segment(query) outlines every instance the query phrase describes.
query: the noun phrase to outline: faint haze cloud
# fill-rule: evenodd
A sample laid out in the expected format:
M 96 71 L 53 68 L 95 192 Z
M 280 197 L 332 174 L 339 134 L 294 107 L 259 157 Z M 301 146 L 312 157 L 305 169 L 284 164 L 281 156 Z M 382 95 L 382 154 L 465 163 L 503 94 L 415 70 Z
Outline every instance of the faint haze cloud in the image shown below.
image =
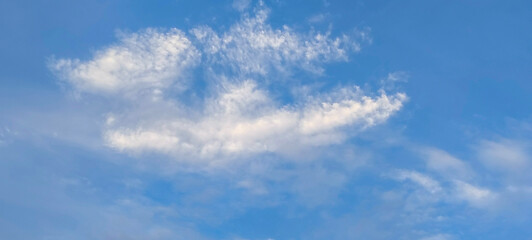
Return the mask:
M 234 0 L 232 4 L 232 7 L 238 11 L 242 12 L 249 8 L 251 3 L 251 0 Z

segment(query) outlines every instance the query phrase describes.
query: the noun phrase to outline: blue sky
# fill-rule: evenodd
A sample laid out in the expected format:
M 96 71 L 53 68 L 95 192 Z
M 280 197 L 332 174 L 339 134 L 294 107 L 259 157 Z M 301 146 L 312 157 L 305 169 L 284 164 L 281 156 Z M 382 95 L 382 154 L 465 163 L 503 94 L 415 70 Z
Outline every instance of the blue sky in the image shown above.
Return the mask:
M 282 0 L 188 1 L 65 1 L 0 1 L 0 239 L 100 239 L 104 240 L 161 239 L 231 239 L 235 240 L 298 239 L 529 239 L 532 233 L 532 86 L 530 82 L 532 55 L 532 4 L 528 1 L 286 1 Z

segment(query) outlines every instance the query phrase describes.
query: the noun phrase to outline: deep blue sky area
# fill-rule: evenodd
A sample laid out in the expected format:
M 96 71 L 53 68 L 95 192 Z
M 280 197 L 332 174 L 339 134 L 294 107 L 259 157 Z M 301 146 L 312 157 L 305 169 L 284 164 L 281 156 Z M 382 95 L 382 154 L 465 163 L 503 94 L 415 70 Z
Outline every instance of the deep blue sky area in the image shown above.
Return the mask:
M 414 239 L 437 240 L 464 239 L 529 239 L 532 234 L 532 108 L 532 1 L 428 0 L 385 1 L 281 0 L 190 1 L 178 0 L 134 1 L 0 0 L 0 239 L 99 239 L 103 240 L 158 239 Z

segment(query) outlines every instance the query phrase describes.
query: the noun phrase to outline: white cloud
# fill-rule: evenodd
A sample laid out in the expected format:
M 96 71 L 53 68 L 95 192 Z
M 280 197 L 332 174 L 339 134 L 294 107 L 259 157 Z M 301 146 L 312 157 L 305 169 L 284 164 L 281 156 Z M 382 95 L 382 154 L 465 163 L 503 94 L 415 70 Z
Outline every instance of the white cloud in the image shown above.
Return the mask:
M 396 71 L 398 72 L 393 72 L 388 74 L 385 78 L 381 79 L 380 83 L 383 89 L 388 90 L 386 91 L 394 90 L 396 89 L 398 84 L 407 82 L 407 81 L 409 77 L 407 73 L 400 71 Z
M 232 4 L 232 7 L 237 10 L 241 12 L 245 10 L 250 7 L 251 0 L 234 0 Z
M 145 149 L 151 149 L 161 151 L 170 151 L 174 148 L 179 144 L 179 138 L 159 132 L 149 131 L 144 131 L 140 129 L 136 131 L 122 132 L 109 132 L 106 137 L 110 145 L 111 146 L 120 150 L 128 149 L 134 151 L 141 151 Z
M 423 148 L 420 152 L 425 159 L 427 168 L 436 172 L 443 178 L 442 183 L 447 183 L 441 187 L 443 194 L 441 200 L 454 202 L 459 201 L 459 202 L 464 201 L 471 205 L 471 206 L 484 208 L 493 206 L 499 194 L 487 188 L 480 187 L 469 183 L 473 180 L 478 179 L 477 172 L 463 161 L 442 150 L 434 148 Z
M 440 149 L 415 146 L 414 151 L 417 151 L 426 163 L 426 169 L 438 174 L 432 178 L 438 177 L 441 189 L 435 197 L 439 198 L 434 202 L 465 203 L 472 207 L 497 212 L 497 214 L 508 214 L 504 211 L 512 211 L 513 205 L 524 199 L 529 199 L 531 195 L 530 178 L 528 172 L 529 166 L 528 159 L 529 149 L 526 141 L 520 141 L 513 139 L 504 139 L 497 141 L 481 140 L 474 148 L 473 156 L 477 157 L 487 168 L 477 165 L 474 169 L 468 164 L 476 164 L 463 161 Z M 415 182 L 414 177 L 406 171 L 397 173 L 394 177 L 399 180 L 408 179 Z M 418 179 L 419 184 L 422 185 L 422 180 Z
M 504 139 L 499 141 L 489 141 L 485 140 L 481 141 L 476 148 L 478 155 L 480 161 L 489 167 L 494 169 L 503 170 L 514 172 L 527 169 L 530 163 L 530 157 L 525 144 L 521 142 L 513 140 Z
M 468 165 L 461 160 L 457 158 L 442 150 L 434 148 L 424 148 L 421 152 L 425 158 L 427 162 L 427 168 L 436 171 L 449 178 L 470 178 L 472 173 Z
M 435 235 L 434 235 L 422 238 L 421 240 L 447 240 L 454 239 L 450 236 L 452 235 L 444 234 L 437 234 Z
M 197 63 L 200 54 L 181 30 L 173 29 L 166 31 L 151 29 L 147 29 L 141 32 L 121 35 L 120 43 L 103 49 L 96 52 L 92 60 L 84 61 L 77 59 L 59 59 L 50 63 L 49 67 L 78 90 L 87 92 L 112 94 L 123 93 L 137 95 L 142 91 L 150 92 L 158 89 L 167 88 L 179 80 L 184 80 L 181 75 L 186 70 Z M 178 87 L 182 87 L 184 83 L 180 82 Z
M 327 15 L 323 13 L 319 13 L 321 14 L 317 14 L 312 16 L 308 18 L 308 22 L 312 23 L 316 23 L 323 22 L 327 17 Z
M 400 181 L 409 180 L 414 182 L 418 184 L 426 190 L 431 193 L 436 193 L 442 191 L 442 189 L 438 181 L 435 180 L 425 175 L 415 171 L 399 170 L 393 177 Z
M 11 129 L 7 127 L 2 128 L 4 129 L 0 128 L 0 146 L 7 142 L 8 138 L 12 133 L 11 134 Z
M 512 193 L 517 193 L 532 194 L 532 186 L 519 186 L 509 185 L 511 186 L 507 186 L 506 190 Z
M 273 79 L 278 86 L 293 87 L 286 80 L 298 81 L 291 78 L 289 74 L 297 69 L 320 75 L 323 71 L 323 64 L 335 61 L 347 61 L 350 53 L 360 51 L 360 43 L 352 36 L 344 34 L 338 37 L 331 37 L 330 33 L 299 33 L 286 26 L 276 30 L 267 23 L 268 9 L 260 6 L 254 10 L 255 16 L 243 15 L 242 19 L 223 33 L 218 33 L 206 26 L 194 28 L 189 32 L 191 37 L 179 30 L 173 29 L 166 31 L 149 29 L 136 33 L 122 35 L 119 43 L 96 52 L 93 58 L 87 61 L 64 59 L 51 62 L 50 67 L 78 91 L 121 98 L 124 105 L 108 113 L 103 135 L 107 145 L 120 151 L 131 153 L 153 152 L 169 155 L 180 161 L 199 162 L 206 160 L 220 164 L 233 158 L 264 153 L 291 154 L 314 147 L 341 143 L 358 132 L 386 121 L 389 117 L 401 109 L 407 98 L 404 93 L 387 94 L 383 91 L 379 94 L 367 94 L 356 87 L 340 87 L 335 91 L 324 93 L 316 89 L 309 89 L 305 95 L 294 96 L 295 101 L 287 103 L 269 91 Z M 176 88 L 195 93 L 204 92 L 204 97 L 186 100 Z M 187 89 L 187 84 L 194 81 L 203 81 L 208 85 L 201 89 Z M 186 72 L 199 67 L 202 72 L 195 75 Z M 366 32 L 358 32 L 361 40 L 367 39 Z M 239 7 L 246 2 L 235 2 Z
M 497 194 L 486 188 L 478 187 L 462 181 L 457 180 L 453 183 L 455 183 L 455 197 L 459 199 L 464 200 L 474 206 L 479 207 L 483 207 L 487 206 L 495 200 L 497 196 Z
M 234 25 L 226 32 L 222 34 L 218 34 L 210 28 L 205 26 L 192 29 L 191 33 L 202 43 L 204 53 L 211 64 L 220 65 L 223 70 L 231 69 L 233 73 L 247 75 L 251 74 L 266 75 L 271 75 L 272 71 L 280 73 L 288 73 L 297 68 L 316 73 L 324 72 L 321 63 L 335 61 L 346 61 L 350 52 L 356 52 L 360 50 L 360 44 L 351 36 L 345 34 L 331 39 L 330 33 L 320 33 L 300 34 L 285 26 L 280 29 L 274 29 L 266 23 L 269 10 L 264 8 L 258 8 L 255 17 L 244 17 L 241 22 Z M 359 36 L 365 36 L 362 31 Z
M 227 87 L 214 98 L 209 101 L 202 117 L 198 119 L 188 119 L 184 117 L 178 117 L 163 122 L 159 121 L 153 124 L 147 124 L 133 128 L 112 128 L 108 130 L 106 136 L 110 146 L 118 149 L 135 151 L 148 150 L 172 153 L 176 155 L 189 154 L 203 158 L 211 158 L 237 154 L 275 152 L 280 153 L 310 146 L 328 145 L 341 142 L 351 132 L 373 126 L 387 119 L 392 114 L 400 109 L 406 97 L 403 93 L 390 96 L 383 94 L 373 98 L 365 96 L 358 88 L 348 89 L 340 89 L 344 92 L 338 96 L 318 99 L 312 99 L 297 106 L 291 105 L 276 107 L 278 105 L 268 95 L 266 91 L 257 89 L 256 84 L 250 81 L 246 81 L 238 85 Z

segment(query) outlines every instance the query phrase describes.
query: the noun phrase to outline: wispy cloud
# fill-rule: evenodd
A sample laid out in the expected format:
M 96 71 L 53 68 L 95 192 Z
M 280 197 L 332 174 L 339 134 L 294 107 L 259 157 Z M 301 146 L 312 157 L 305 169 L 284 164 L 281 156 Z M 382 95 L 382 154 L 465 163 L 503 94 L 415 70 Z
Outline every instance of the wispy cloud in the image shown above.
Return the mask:
M 437 193 L 441 191 L 442 189 L 439 183 L 435 180 L 430 177 L 415 171 L 398 170 L 392 177 L 393 177 L 401 181 L 408 180 L 412 181 L 418 184 L 429 192 L 432 193 Z
M 451 235 L 447 234 L 437 234 L 435 235 L 430 236 L 422 238 L 420 239 L 422 240 L 449 240 L 454 239 Z
M 361 48 L 361 41 L 367 40 L 362 36 L 366 36 L 364 32 L 357 32 L 350 34 L 343 34 L 337 37 L 331 37 L 331 33 L 298 33 L 286 25 L 279 29 L 272 28 L 267 22 L 269 10 L 265 8 L 258 8 L 252 17 L 246 16 L 238 23 L 234 25 L 226 32 L 219 34 L 209 27 L 205 26 L 198 27 L 191 30 L 192 35 L 199 41 L 207 62 L 212 67 L 219 66 L 215 69 L 223 69 L 222 74 L 232 70 L 232 74 L 248 76 L 253 75 L 266 76 L 275 76 L 280 73 L 289 73 L 294 70 L 301 69 L 315 73 L 323 73 L 322 64 L 327 62 L 342 61 L 347 61 L 351 52 L 358 52 Z
M 466 179 L 472 177 L 472 172 L 470 168 L 466 163 L 461 160 L 442 150 L 435 148 L 423 148 L 420 152 L 426 161 L 427 168 L 436 172 L 443 175 L 448 178 L 455 178 Z
M 515 173 L 530 167 L 531 160 L 530 155 L 529 148 L 525 142 L 516 140 L 503 139 L 495 141 L 482 140 L 476 147 L 479 160 L 491 169 L 507 171 Z
M 337 61 L 347 61 L 350 53 L 360 51 L 359 39 L 345 34 L 332 38 L 329 33 L 299 33 L 286 26 L 276 30 L 267 23 L 268 9 L 260 5 L 254 12 L 254 16 L 243 15 L 242 19 L 223 33 L 218 33 L 206 26 L 193 28 L 188 35 L 177 29 L 165 30 L 149 29 L 136 33 L 121 35 L 120 42 L 98 51 L 92 59 L 87 61 L 64 59 L 55 60 L 50 64 L 51 68 L 77 91 L 103 95 L 112 98 L 126 96 L 123 109 L 109 113 L 103 136 L 108 146 L 124 152 L 135 153 L 151 152 L 169 155 L 180 161 L 203 164 L 216 160 L 219 164 L 235 157 L 244 159 L 251 154 L 271 153 L 284 154 L 297 152 L 316 146 L 321 146 L 341 143 L 358 132 L 381 123 L 401 109 L 408 97 L 403 93 L 388 94 L 383 91 L 378 94 L 364 92 L 356 86 L 340 87 L 333 91 L 325 92 L 315 89 L 305 96 L 296 96 L 294 101 L 288 103 L 271 94 L 268 86 L 273 80 L 279 85 L 291 88 L 287 81 L 293 71 L 298 69 L 313 74 L 321 74 L 325 63 Z M 189 89 L 187 83 L 206 80 L 208 95 L 193 104 L 182 102 L 182 97 L 174 97 L 177 89 L 192 91 L 205 91 L 205 89 Z M 186 75 L 194 67 L 204 70 L 206 74 Z
M 251 4 L 251 0 L 234 0 L 232 4 L 232 7 L 237 10 L 241 12 L 249 8 L 250 4 Z
M 483 207 L 491 207 L 490 205 L 495 199 L 497 197 L 495 193 L 490 190 L 486 188 L 482 188 L 462 181 L 456 180 L 455 183 L 456 194 L 455 197 L 466 201 L 474 206 Z

